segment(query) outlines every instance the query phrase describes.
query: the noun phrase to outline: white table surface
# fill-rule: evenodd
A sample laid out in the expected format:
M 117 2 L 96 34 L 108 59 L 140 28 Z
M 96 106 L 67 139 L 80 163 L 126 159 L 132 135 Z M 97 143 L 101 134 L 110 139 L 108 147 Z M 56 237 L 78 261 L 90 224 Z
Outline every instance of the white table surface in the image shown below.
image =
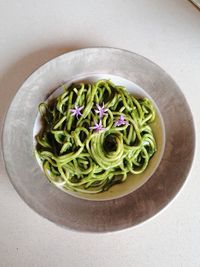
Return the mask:
M 200 266 L 200 156 L 199 152 L 200 122 L 199 102 L 200 98 L 200 11 L 187 0 L 82 0 L 59 0 L 55 1 L 45 0 L 41 1 L 33 0 L 0 0 L 0 115 L 1 129 L 6 110 L 13 96 L 24 80 L 29 74 L 43 63 L 56 56 L 73 49 L 91 46 L 112 46 L 127 49 L 143 55 L 158 64 L 172 76 L 186 96 L 194 117 L 196 129 L 196 150 L 194 162 L 186 183 L 181 191 L 172 203 L 155 217 L 136 227 L 119 232 L 103 234 L 80 233 L 61 228 L 41 217 L 33 211 L 22 201 L 13 188 L 9 181 L 3 166 L 2 155 L 0 161 L 0 267 L 20 266 L 43 267 L 65 266 L 70 267 L 105 267 L 109 266 L 142 267 L 150 266 L 159 267 Z

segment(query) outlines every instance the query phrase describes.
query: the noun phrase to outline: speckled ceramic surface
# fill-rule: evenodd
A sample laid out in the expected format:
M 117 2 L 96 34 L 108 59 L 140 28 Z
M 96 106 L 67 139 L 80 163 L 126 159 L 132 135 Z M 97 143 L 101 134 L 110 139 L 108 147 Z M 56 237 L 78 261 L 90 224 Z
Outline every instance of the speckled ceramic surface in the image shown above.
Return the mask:
M 7 114 L 3 134 L 3 150 L 6 168 L 12 183 L 19 194 L 29 206 L 43 216 L 60 225 L 77 230 L 99 232 L 119 230 L 135 225 L 151 217 L 162 209 L 176 194 L 180 189 L 186 178 L 192 162 L 195 142 L 194 126 L 190 110 L 183 95 L 174 81 L 158 66 L 146 59 L 136 54 L 123 50 L 111 48 L 87 48 L 62 55 L 45 64 L 36 71 L 25 81 L 12 102 Z M 161 113 L 165 124 L 166 144 L 162 160 L 154 175 L 141 187 L 125 197 L 102 202 L 79 199 L 63 192 L 52 185 L 43 176 L 33 154 L 32 135 L 38 104 L 44 100 L 49 94 L 63 82 L 83 76 L 95 74 L 102 73 L 115 75 L 130 80 L 142 88 L 153 98 Z

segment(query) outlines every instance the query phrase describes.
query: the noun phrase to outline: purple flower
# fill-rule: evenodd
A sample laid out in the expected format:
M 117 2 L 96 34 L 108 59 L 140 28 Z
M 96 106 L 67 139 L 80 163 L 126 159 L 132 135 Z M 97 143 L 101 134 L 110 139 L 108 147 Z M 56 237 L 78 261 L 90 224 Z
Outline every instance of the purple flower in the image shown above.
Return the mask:
M 103 116 L 107 114 L 108 108 L 104 108 L 104 102 L 102 106 L 102 107 L 98 104 L 96 104 L 97 108 L 98 109 L 94 111 L 97 113 L 99 113 L 99 115 L 100 119 L 104 117 Z
M 99 124 L 95 121 L 94 120 L 95 126 L 89 128 L 92 130 L 93 129 L 98 132 L 105 129 L 102 124 L 102 121 L 100 120 Z
M 120 118 L 116 121 L 114 125 L 115 127 L 118 126 L 124 125 L 128 125 L 129 123 L 126 121 L 125 120 L 123 115 L 120 115 Z
M 77 120 L 78 118 L 78 116 L 82 116 L 82 113 L 80 112 L 84 107 L 85 106 L 80 107 L 79 108 L 76 104 L 74 109 L 70 109 L 70 111 L 72 114 L 72 116 L 76 116 Z

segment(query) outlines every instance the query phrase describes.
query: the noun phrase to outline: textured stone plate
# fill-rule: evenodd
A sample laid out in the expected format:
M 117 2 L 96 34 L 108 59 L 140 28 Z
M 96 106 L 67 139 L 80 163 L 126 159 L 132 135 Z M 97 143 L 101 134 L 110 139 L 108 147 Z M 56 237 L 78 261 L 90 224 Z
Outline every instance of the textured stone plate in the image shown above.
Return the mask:
M 3 132 L 3 150 L 6 168 L 11 181 L 17 191 L 27 204 L 41 215 L 60 225 L 81 231 L 101 232 L 118 230 L 133 226 L 151 217 L 162 209 L 177 194 L 187 177 L 193 158 L 195 138 L 192 116 L 186 100 L 176 84 L 161 68 L 148 60 L 136 54 L 123 50 L 111 48 L 88 48 L 64 54 L 52 60 L 41 67 L 26 80 L 14 98 L 8 111 Z M 93 201 L 80 199 L 63 192 L 49 183 L 47 179 L 42 179 L 42 174 L 33 154 L 33 127 L 37 112 L 37 106 L 56 88 L 64 81 L 75 80 L 80 77 L 93 75 L 98 73 L 115 75 L 133 82 L 145 90 L 147 94 L 151 96 L 161 113 L 165 127 L 166 143 L 163 157 L 158 168 L 147 182 L 137 190 L 121 198 L 105 201 Z

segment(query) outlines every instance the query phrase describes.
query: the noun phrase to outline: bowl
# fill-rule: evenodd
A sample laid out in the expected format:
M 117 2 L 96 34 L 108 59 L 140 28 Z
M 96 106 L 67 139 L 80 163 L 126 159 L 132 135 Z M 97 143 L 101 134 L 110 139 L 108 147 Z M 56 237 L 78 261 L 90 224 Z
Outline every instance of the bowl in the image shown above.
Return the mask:
M 157 151 L 150 160 L 148 165 L 144 172 L 136 175 L 129 173 L 127 178 L 125 182 L 113 186 L 108 190 L 100 193 L 94 194 L 90 194 L 77 192 L 70 190 L 64 190 L 67 193 L 79 198 L 96 201 L 109 200 L 119 198 L 124 196 L 132 192 L 137 189 L 145 183 L 152 175 L 154 173 L 160 162 L 164 151 L 165 143 L 165 134 L 164 123 L 160 112 L 155 102 L 149 94 L 144 90 L 133 82 L 121 77 L 113 75 L 103 74 L 94 74 L 89 76 L 85 75 L 81 77 L 74 79 L 69 80 L 64 83 L 66 87 L 70 86 L 72 83 L 85 82 L 93 83 L 99 80 L 111 80 L 114 84 L 126 87 L 129 93 L 133 95 L 138 98 L 142 98 L 146 97 L 151 100 L 155 108 L 156 112 L 156 119 L 151 125 L 156 142 L 157 146 Z M 33 152 L 35 148 L 37 143 L 34 137 L 42 130 L 42 123 L 40 114 L 38 113 L 34 124 L 33 131 Z M 54 90 L 46 99 L 42 100 L 48 103 L 60 95 L 64 91 L 62 86 Z M 44 179 L 44 174 L 41 160 L 37 156 L 37 162 L 40 167 L 43 174 L 41 172 L 41 179 Z M 63 190 L 61 187 L 57 187 L 62 190 Z

